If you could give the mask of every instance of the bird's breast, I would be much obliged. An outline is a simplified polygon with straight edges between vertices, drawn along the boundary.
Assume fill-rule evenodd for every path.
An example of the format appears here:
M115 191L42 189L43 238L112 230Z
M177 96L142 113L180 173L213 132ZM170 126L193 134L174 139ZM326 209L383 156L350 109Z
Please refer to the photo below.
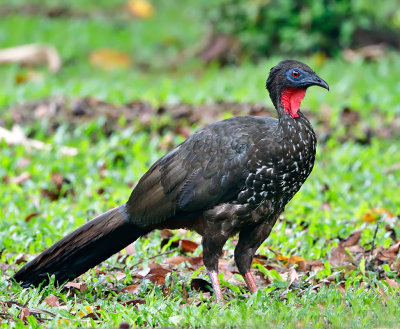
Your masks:
M271 143L264 148L259 147L257 152L255 152L252 160L249 165L250 169L244 187L238 196L239 203L249 205L254 209L261 206L269 205L264 211L272 213L283 210L285 206L301 187L311 172L314 164L316 145L316 140L312 130L308 131L300 130L290 138L285 138L281 139L275 143Z

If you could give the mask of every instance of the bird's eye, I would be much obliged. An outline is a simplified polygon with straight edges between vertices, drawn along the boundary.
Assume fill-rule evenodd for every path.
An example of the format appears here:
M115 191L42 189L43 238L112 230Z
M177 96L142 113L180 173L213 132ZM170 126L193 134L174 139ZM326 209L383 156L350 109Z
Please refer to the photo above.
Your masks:
M300 72L296 70L293 70L292 72L292 76L296 78L300 76Z

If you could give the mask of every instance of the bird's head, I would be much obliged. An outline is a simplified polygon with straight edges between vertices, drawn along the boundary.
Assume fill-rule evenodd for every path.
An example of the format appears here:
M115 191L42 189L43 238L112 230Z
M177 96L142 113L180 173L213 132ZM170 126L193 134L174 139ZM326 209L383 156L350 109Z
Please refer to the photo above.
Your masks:
M307 88L314 85L322 87L329 90L328 84L318 76L315 73L310 67L303 63L295 60L283 60L271 69L266 83L266 87L275 106L279 113L283 110L294 118L298 117L298 111L302 100L303 100Z

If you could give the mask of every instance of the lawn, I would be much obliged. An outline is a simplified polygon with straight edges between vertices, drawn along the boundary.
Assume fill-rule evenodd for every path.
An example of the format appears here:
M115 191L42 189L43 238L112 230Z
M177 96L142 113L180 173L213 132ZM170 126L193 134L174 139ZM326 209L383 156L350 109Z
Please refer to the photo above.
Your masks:
M250 297L241 278L232 268L234 239L227 242L223 259L226 272L221 274L225 304L219 306L204 286L197 292L191 279L208 279L203 266L190 266L190 261L201 254L201 247L186 252L174 246L174 241L184 239L199 243L201 238L195 233L178 231L167 241L165 232L154 232L134 243L134 247L114 256L78 279L78 288L49 287L24 289L9 280L19 267L72 230L82 225L94 216L126 201L134 185L152 164L169 149L183 141L184 136L167 114L154 119L145 127L139 122L126 123L121 119L120 128L108 133L104 116L74 126L66 122L54 128L51 121L44 119L21 126L27 137L52 145L51 149L39 150L0 142L0 271L0 327L118 327L123 321L132 326L229 328L233 327L254 328L264 327L357 328L396 327L399 322L399 261L396 253L389 261L377 256L371 262L368 253L373 241L375 250L385 251L399 241L400 185L400 55L391 51L374 61L359 59L349 64L339 56L330 59L314 56L299 59L309 64L330 86L330 92L316 88L310 89L302 105L319 135L316 166L302 189L289 204L267 240L260 247L254 268L262 288ZM12 129L12 109L26 103L63 96L68 102L86 97L111 103L117 107L137 100L149 102L155 108L183 103L195 105L231 102L273 107L264 88L269 68L283 58L275 56L255 63L246 58L239 66L204 65L194 56L208 27L201 22L201 1L157 3L154 16L147 19L132 19L120 1L111 6L108 2L72 1L70 8L76 13L54 18L44 16L43 12L55 3L51 1L38 2L37 12L17 11L28 1L19 0L6 8L10 12L0 21L0 44L5 47L34 42L48 43L58 48L64 64L59 74L53 74L44 67L28 68L12 65L0 66L0 125ZM128 54L133 59L129 67L110 71L90 65L90 52L100 48L111 48ZM361 229L360 239L346 249L346 261L336 263L332 255L346 238ZM139 278L155 263L167 268L159 284ZM178 124L193 132L205 123L200 121L190 126L185 121ZM74 156L64 154L59 150L63 146L74 148L78 153ZM170 65L181 52L189 49L180 65ZM184 255L188 260L177 265L169 258ZM21 82L33 70L38 78ZM219 118L231 117L232 112L225 111ZM48 296L56 296L56 302L52 305ZM290 272L298 275L293 281Z

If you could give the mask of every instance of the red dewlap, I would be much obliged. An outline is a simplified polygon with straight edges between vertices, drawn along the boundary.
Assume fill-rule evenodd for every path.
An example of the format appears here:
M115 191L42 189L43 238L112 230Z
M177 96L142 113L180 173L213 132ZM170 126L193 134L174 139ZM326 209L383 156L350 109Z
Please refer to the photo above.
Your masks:
M287 88L282 91L281 98L281 102L282 106L286 111L289 114L294 118L298 118L298 112L301 102L305 96L306 90L307 89L291 88Z

